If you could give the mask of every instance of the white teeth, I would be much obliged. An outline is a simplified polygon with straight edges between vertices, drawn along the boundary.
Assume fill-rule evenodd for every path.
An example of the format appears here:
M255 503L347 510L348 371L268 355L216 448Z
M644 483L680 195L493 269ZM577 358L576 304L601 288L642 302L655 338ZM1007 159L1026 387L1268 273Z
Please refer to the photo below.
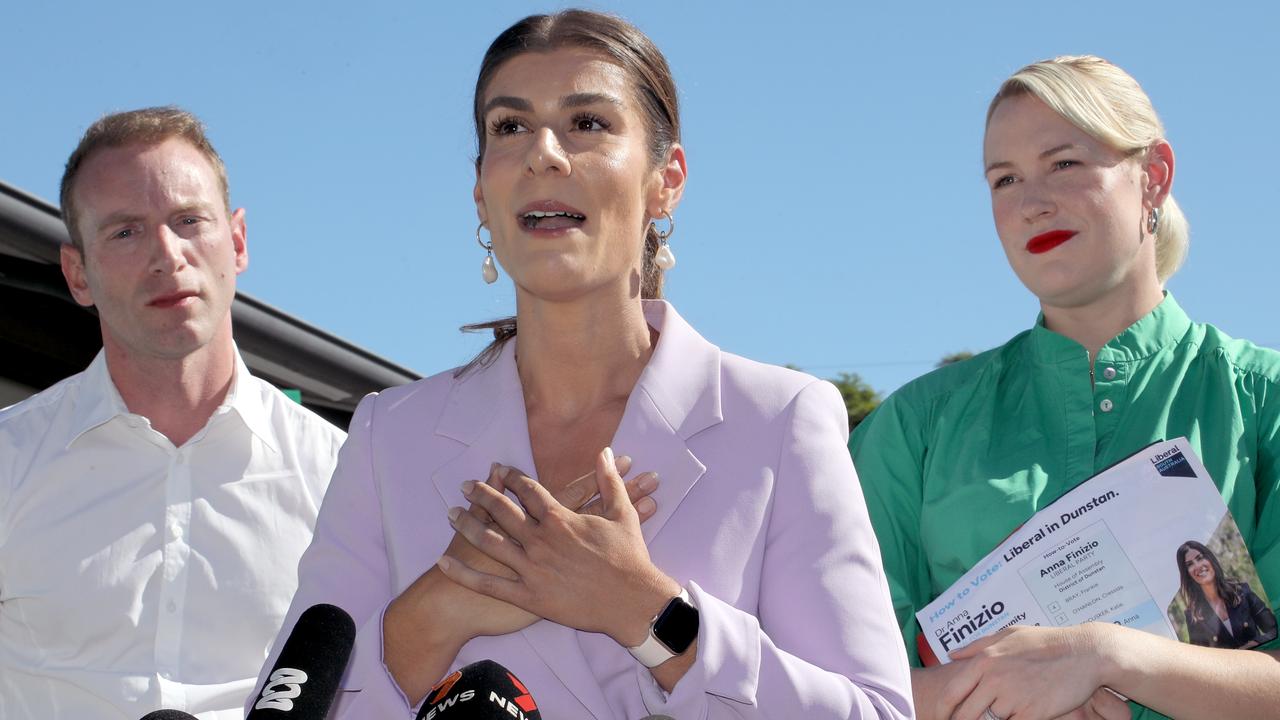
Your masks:
M584 220L586 216L562 211L544 212L546 211L531 211L524 214L524 217L529 218L542 218L559 216L572 218L580 220Z

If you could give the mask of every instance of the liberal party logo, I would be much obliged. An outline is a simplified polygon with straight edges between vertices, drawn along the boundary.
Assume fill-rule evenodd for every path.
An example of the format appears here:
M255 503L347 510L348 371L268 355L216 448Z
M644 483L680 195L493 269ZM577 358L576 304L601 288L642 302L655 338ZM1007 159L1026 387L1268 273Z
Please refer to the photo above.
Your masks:
M1168 450L1157 454L1150 460L1160 475L1164 477L1182 477L1195 478L1196 474L1179 447L1175 445Z

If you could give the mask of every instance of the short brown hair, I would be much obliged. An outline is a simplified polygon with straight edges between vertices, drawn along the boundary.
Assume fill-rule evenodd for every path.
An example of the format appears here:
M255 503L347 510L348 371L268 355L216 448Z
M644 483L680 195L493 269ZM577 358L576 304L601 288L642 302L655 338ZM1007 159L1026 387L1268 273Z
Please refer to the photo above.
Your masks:
M230 213L229 187L224 163L208 139L203 123L191 113L175 106L147 108L105 115L90 126L69 158L60 184L60 200L64 222L73 245L83 251L84 245L77 229L77 212L73 197L74 183L86 159L99 149L120 147L136 143L155 145L172 138L179 138L187 141L204 155L215 171L225 207Z

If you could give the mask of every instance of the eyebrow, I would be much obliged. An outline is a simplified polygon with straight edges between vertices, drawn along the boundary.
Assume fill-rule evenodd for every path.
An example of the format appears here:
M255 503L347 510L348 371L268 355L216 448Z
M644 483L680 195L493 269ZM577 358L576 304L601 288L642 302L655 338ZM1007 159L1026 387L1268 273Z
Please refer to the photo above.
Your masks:
M140 215L126 212L116 212L109 215L98 224L96 231L100 232L110 227L123 224L128 224L136 222L144 218Z
M620 107L624 104L621 99L613 95L602 93L573 93L563 98L560 104L562 108L576 108L602 103ZM497 96L488 100L483 109L483 114L486 115L495 108L502 107L522 112L533 112L533 105L527 99L511 96Z
M1079 147L1072 143L1065 143L1049 149L1039 154L1039 159L1045 159L1060 152ZM1012 167L1012 163L1008 161L1002 161L990 164L985 169L984 174L989 174L992 170L1001 168Z
M119 211L109 215L98 224L97 231L100 232L114 226L136 223L145 220L145 215L124 211ZM171 215L183 215L205 213L210 212L210 207L208 203L201 201L196 201L184 204L173 211Z

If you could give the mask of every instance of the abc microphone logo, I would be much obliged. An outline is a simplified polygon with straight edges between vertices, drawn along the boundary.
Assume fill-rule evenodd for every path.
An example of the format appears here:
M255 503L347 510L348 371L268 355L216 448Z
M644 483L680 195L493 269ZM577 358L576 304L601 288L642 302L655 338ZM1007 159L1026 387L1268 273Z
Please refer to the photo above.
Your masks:
M301 695L302 686L307 680L307 675L304 671L290 668L279 668L270 675L267 683L263 690L260 700L255 704L254 709L272 709L282 711L291 711L294 706L293 700Z

